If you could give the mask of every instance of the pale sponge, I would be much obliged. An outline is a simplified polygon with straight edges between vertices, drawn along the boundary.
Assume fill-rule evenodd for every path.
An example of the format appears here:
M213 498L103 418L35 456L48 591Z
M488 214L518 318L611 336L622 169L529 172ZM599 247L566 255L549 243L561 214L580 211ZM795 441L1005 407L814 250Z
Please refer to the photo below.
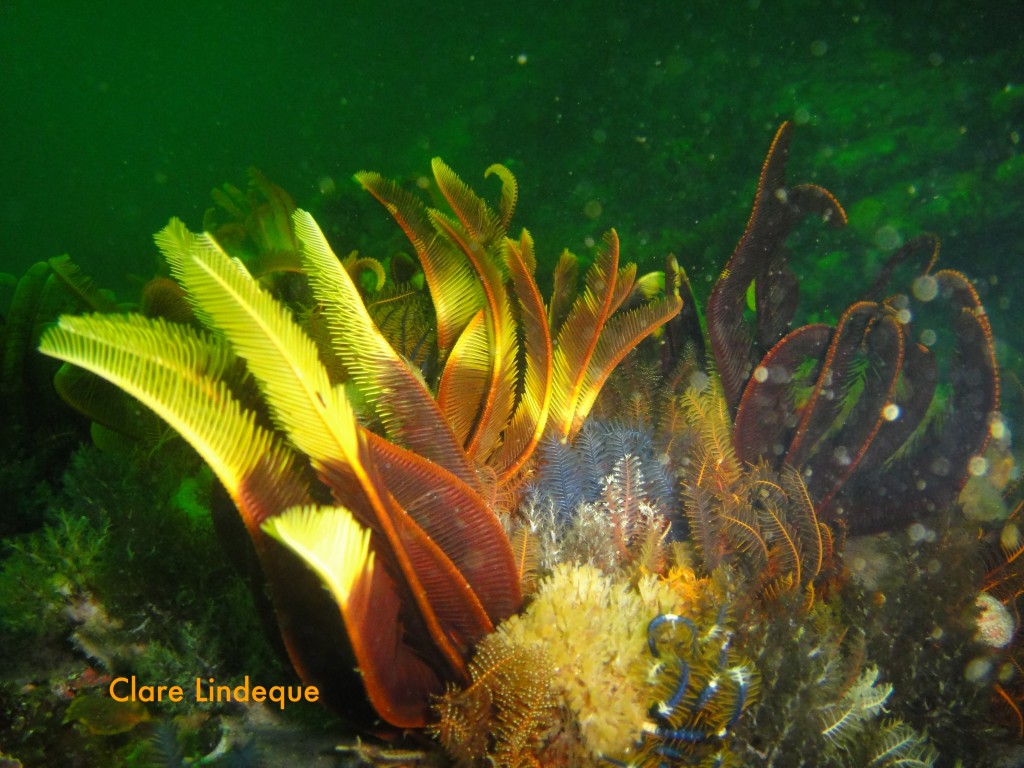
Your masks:
M562 563L543 581L533 601L523 613L512 617L497 630L514 647L543 649L554 670L553 687L572 711L585 749L594 757L601 755L615 756L630 752L638 737L652 699L648 678L653 660L647 647L647 627L652 617L675 610L680 596L656 577L644 578L640 586L604 573L594 566Z

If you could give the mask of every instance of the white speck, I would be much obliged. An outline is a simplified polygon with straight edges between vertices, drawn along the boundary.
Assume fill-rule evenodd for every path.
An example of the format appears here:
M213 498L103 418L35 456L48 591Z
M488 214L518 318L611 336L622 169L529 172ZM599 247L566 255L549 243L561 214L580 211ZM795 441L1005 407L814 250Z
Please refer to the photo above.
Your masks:
M974 456L969 460L968 467L969 473L973 476L982 476L986 474L988 470L988 461L982 456Z
M998 440L1004 439L1007 435L1007 430L1006 425L1002 418L997 416L992 419L990 426L990 434L993 439Z

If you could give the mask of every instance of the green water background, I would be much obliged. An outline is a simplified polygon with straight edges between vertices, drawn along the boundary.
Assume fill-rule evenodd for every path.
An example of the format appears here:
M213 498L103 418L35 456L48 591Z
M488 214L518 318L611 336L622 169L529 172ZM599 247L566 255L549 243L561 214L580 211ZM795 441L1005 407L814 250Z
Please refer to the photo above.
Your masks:
M375 204L361 199L349 177L359 168L404 179L427 172L430 158L439 154L470 183L494 195L481 173L492 161L509 164L522 184L517 222L533 231L542 260L552 261L564 246L581 252L609 226L618 228L627 258L656 269L667 251L676 252L705 293L742 231L760 164L774 128L785 118L798 122L789 178L828 186L848 208L852 227L840 236L816 233L800 261L806 298L834 314L852 300L893 245L924 230L943 236L943 261L976 277L1002 342L1013 347L1024 242L1024 189L1024 11L1021 3L829 2L549 2L545 3L269 2L0 2L0 271L18 275L31 263L66 251L98 282L130 300L157 266L151 236L174 214L198 229L212 188L228 181L244 187L246 167L253 165L325 218L339 252L362 243L353 231Z

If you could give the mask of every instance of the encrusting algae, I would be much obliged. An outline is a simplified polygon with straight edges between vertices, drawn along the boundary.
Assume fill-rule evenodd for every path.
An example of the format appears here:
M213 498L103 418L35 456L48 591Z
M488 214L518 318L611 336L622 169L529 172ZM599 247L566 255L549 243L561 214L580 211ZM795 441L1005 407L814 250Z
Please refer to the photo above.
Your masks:
M156 237L174 278L149 293L188 298L171 319L140 314L64 317L42 337L41 351L108 379L156 411L200 452L229 492L259 560L289 658L303 682L319 686L326 704L354 716L351 691L362 685L381 728L425 729L459 766L925 766L970 755L969 735L1024 697L1019 675L970 681L955 673L981 652L1019 661L1015 629L985 650L969 605L986 585L968 570L948 582L949 600L917 600L915 590L934 590L934 580L878 576L873 592L847 574L841 560L846 537L926 519L939 533L929 545L966 558L980 545L954 507L972 457L983 455L1000 401L992 338L977 294L964 275L934 268L938 241L923 237L897 252L874 285L832 327L820 322L793 329L798 281L787 261L785 236L807 215L841 227L846 215L830 193L813 185L787 186L784 173L792 126L780 127L765 163L749 224L702 317L684 271L669 257L665 271L642 276L619 260L619 239L612 229L587 270L567 251L558 259L550 299L539 295L533 236L508 234L518 192L514 177L503 165L488 169L502 184L495 210L435 159L436 207L371 172L356 177L402 227L419 261L336 257L318 223L257 174L266 202L247 210L222 193L222 206L239 220L196 235L175 220ZM905 295L887 284L923 257L950 326L934 350L909 337ZM933 729L935 707L921 706L938 689L963 702L955 728ZM1009 616L1024 576L1004 567L995 601ZM899 659L885 657L884 635L921 638ZM873 626L898 603L919 611L896 627ZM902 573L918 573L916 553L894 553ZM859 500L868 486L876 506L866 512ZM929 468L949 448L941 474Z

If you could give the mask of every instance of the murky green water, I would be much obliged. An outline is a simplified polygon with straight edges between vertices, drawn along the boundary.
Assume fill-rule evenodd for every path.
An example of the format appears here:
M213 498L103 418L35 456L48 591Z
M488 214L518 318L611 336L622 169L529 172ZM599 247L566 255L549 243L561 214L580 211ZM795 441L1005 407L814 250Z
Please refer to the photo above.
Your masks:
M0 48L3 58L0 177L4 190L0 221L4 271L18 273L33 261L68 251L102 282L126 291L124 274L150 276L151 234L175 214L198 226L211 188L226 181L243 182L245 168L255 164L306 206L317 207L327 178L347 192L351 173L364 167L399 176L422 174L430 157L439 154L471 181L492 161L510 164L522 184L520 220L532 229L549 256L616 225L633 257L655 263L670 249L711 274L717 272L742 226L759 163L774 127L784 118L800 122L791 173L829 187L851 211L854 229L870 246L895 230L903 238L925 228L942 234L950 262L971 266L977 277L999 278L998 300L1011 304L1022 240L1019 209L1024 167L1017 158L1024 104L1020 10L1011 4L965 14L958 3L892 9L885 3L788 4L784 11L760 2L679 4L573 3L462 9L422 3L178 3L171 7L10 2L0 9Z

